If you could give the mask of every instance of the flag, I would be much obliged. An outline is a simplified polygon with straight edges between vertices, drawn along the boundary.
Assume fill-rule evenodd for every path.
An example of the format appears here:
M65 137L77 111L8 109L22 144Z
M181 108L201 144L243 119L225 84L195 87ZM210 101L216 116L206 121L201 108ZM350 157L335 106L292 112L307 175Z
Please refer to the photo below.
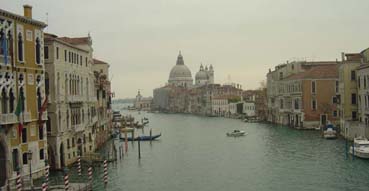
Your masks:
M21 95L19 95L18 100L17 106L15 111L15 115L19 117L22 112L23 108L23 98L22 100Z
M20 116L22 112L23 108L23 100L21 96L22 95L19 95L18 100L17 106L15 111L15 115L18 116L19 121L18 128L18 134L20 137L23 129L23 118Z
M48 96L46 96L46 97L43 104L42 105L39 112L39 126L42 127L42 115L45 110L46 110L48 101Z
M1 41L1 46L3 50L4 59L4 63L7 64L8 60L8 52L7 45L6 34L5 32L2 36Z

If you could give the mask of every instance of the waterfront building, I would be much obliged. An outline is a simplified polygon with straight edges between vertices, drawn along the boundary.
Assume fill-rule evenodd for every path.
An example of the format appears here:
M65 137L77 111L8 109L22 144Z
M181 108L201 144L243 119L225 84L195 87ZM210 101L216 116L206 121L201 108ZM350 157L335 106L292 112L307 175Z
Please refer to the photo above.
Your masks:
M355 137L362 132L362 127L360 123L360 117L358 113L358 104L360 104L360 96L358 96L358 89L360 85L360 77L358 76L356 71L362 62L362 58L361 54L357 53L342 53L342 62L339 66L339 92L337 96L339 115L340 120L339 123L340 128L340 132L344 137L353 140L354 136Z
M29 174L32 173L32 179L37 178L43 175L45 167L45 161L47 158L47 140L45 128L45 122L47 119L47 113L45 109L47 101L47 90L45 90L44 42L44 35L43 30L47 25L32 18L32 7L29 5L24 5L24 15L19 15L0 9L0 39L1 43L0 54L0 170L0 189L15 188L16 171L20 171L24 184L29 185L30 181Z
M93 59L92 66L93 73L95 78L94 79L94 83L96 94L96 98L97 100L95 105L97 113L97 123L92 126L93 139L95 140L95 149L99 149L109 138L112 131L112 121L113 115L112 117L111 98L112 95L111 90L111 83L109 79L109 69L110 65L106 62L97 59Z
M270 71L267 76L268 113L268 121L279 124L289 125L298 128L319 128L329 123L336 123L338 120L338 115L336 105L336 94L338 94L338 62L292 62L276 67L276 71Z
M171 89L171 87L169 86L165 86L163 87L154 89L153 91L153 95L152 110L154 110L164 112L169 112L169 97Z
M188 67L184 64L184 60L182 54L181 56L181 52L179 52L179 54L177 58L176 65L171 69L168 81L169 86L170 85L178 86L182 87L189 88L193 86L193 81L191 72Z
M48 139L49 149L48 147L49 159L51 168L57 169L61 169L75 162L80 153L82 157L87 153L93 152L95 148L93 132L93 128L98 121L95 105L96 101L94 78L92 70L92 64L91 49L92 42L90 37L76 38L61 37L51 34L45 34L45 50L46 82L48 90L48 112L49 114L47 126ZM78 45L84 41L89 44L87 47Z
M255 101L244 101L243 104L243 112L246 116L247 117L253 117L257 116L256 114L256 110Z
M138 91L138 95L137 93L136 98L134 103L134 107L139 110L147 111L151 110L151 106L153 99L152 97L148 97L146 98L141 95L140 91Z
M229 106L228 99L227 97L217 96L216 96L212 98L212 115L215 116L224 116L228 115L229 110Z

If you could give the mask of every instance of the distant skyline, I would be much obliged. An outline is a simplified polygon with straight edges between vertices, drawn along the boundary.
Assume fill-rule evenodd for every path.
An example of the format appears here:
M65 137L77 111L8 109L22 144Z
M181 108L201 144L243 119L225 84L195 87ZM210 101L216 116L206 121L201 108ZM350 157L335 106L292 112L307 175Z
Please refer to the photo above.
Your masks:
M138 1L130 0L114 1L80 0L76 1L68 0L63 1L47 0L0 0L1 8L23 16L23 4L30 4L33 8L33 18L44 22L48 21L48 26L44 31L61 36L77 37L86 36L90 31L93 41L94 57L109 63L112 82L112 88L117 98L135 97L139 88L144 97L152 96L152 89L165 85L168 79L171 68L175 65L178 53L181 49L186 65L190 68L193 78L198 70L201 63L215 66L215 83L225 83L230 74L233 82L241 84L244 89L254 89L259 87L261 81L265 80L268 70L279 64L296 59L319 60L341 60L341 52L359 52L369 46L369 29L367 11L369 1L317 0L306 1L300 0L237 0L224 1L216 0L146 0Z

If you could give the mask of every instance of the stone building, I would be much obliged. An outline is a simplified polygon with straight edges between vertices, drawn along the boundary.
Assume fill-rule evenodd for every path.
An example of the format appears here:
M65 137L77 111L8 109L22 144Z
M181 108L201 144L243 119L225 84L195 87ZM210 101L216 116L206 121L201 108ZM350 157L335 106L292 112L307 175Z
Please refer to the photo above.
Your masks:
M270 71L267 76L268 80L267 84L268 90L267 94L268 98L268 121L279 124L289 125L298 128L319 128L329 123L338 123L338 118L336 96L338 93L338 62L301 62L297 63L293 62L277 67L275 71ZM297 72L292 70L298 70Z
M148 111L151 110L151 105L153 100L152 97L143 97L140 92L139 90L138 93L136 96L135 102L134 103L134 107L138 110Z
M360 65L362 61L362 56L359 54L346 53L342 53L342 62L339 67L339 91L337 95L338 108L340 120L339 124L340 128L340 134L347 138L352 139L361 131L360 126L360 117L358 113L358 105L360 101L358 94L358 85L360 85L359 81L360 77L358 76L356 71Z
M44 109L47 101L44 82L45 76L44 53L44 35L43 30L47 25L32 18L32 7L28 5L24 5L24 15L19 15L0 9L0 39L1 43L0 54L0 153L0 189L5 191L7 187L14 189L16 175L16 171L19 170L23 178L24 184L29 184L29 174L32 173L32 179L42 176L45 168L45 161L47 158L47 139L45 131L45 122L47 119L47 113Z
M75 38L61 37L51 34L45 34L45 51L46 81L49 99L48 110L49 115L47 124L48 142L49 146L48 151L51 168L60 169L75 162L79 153L82 157L87 153L94 152L95 147L94 140L93 129L98 121L95 104L97 100L95 93L95 81L92 68L92 41L90 37ZM85 42L88 46L82 46Z
M96 148L97 149L101 147L109 138L112 130L112 121L113 115L112 117L111 98L112 95L111 90L111 83L109 79L109 69L110 65L106 62L97 59L93 59L92 66L94 77L94 85L96 93L96 99L97 99L95 107L96 107L97 117L98 121L93 128L93 132Z

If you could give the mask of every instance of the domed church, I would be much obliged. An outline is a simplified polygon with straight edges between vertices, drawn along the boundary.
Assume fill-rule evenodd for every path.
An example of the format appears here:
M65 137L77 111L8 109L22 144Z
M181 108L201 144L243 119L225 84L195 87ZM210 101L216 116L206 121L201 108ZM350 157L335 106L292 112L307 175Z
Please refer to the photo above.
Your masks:
M214 72L212 64L211 66L210 64L209 69L208 66L205 66L205 70L202 64L201 65L199 71L196 73L195 78L195 84L196 86L200 86L208 84L213 84L214 82Z
M191 73L191 72L188 67L184 64L183 55L182 57L181 52L179 52L179 54L177 58L176 65L171 69L168 82L171 85L179 86L184 87L188 87L188 88L192 87L193 83L193 79Z

